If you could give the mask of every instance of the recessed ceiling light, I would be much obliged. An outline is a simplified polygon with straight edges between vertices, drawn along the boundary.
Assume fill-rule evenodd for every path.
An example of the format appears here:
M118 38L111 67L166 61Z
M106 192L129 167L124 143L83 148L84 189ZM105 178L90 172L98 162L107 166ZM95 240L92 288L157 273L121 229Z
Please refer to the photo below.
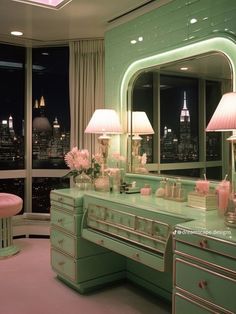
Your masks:
M136 44L138 42L135 40L131 40L130 43L132 44Z
M11 31L11 35L18 36L22 36L23 34L23 32L19 31Z
M22 3L34 5L43 7L55 9L59 9L63 7L64 5L68 4L68 3L73 0L12 0L16 2L20 2Z
M180 70L185 71L189 70L188 69L188 67L181 67Z
M138 41L141 41L139 42L143 41L143 37L141 35L139 38L138 36Z

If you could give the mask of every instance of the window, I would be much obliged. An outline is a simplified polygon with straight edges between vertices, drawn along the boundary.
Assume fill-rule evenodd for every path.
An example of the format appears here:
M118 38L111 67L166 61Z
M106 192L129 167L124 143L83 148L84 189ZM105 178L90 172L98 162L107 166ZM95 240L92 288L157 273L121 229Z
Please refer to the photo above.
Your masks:
M24 155L25 151L24 146L24 137L25 133L24 122L24 107L25 75L25 48L0 44L0 76L1 80L0 89L1 100L0 115L0 170L13 169L24 169Z
M70 187L69 179L63 179L67 168L64 162L64 155L70 148L70 117L69 94L69 47L27 48L1 44L0 49L0 73L1 83L0 88L1 96L0 119L0 192L12 193L18 195L24 200L23 205L24 207L20 214L24 212L49 213L49 195L51 189ZM27 121L32 121L32 130L26 126ZM32 92L33 101L28 101L30 93ZM32 53L32 64L28 64ZM32 81L31 75L27 76L31 69L32 67ZM32 91L30 87L26 90L25 86L32 86ZM27 62L27 72L25 69Z
M55 48L38 48L33 49L33 94L33 102L32 141L32 156L34 169L60 169L66 168L64 161L64 155L69 150L70 144L70 119L69 96L69 55L68 47L59 47Z
M32 187L32 208L34 213L49 213L50 211L50 192L52 189L67 188L69 187L69 179L57 178L51 178L46 177L42 178L33 178Z

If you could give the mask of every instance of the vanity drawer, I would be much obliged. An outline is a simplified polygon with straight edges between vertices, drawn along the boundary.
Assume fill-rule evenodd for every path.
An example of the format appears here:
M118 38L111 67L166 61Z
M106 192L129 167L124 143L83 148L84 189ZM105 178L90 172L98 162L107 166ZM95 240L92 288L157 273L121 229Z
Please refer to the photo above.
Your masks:
M123 257L111 252L106 253L90 257L81 258L77 260L53 248L51 250L51 264L53 269L59 274L66 279L68 279L75 283L79 283L97 278L101 276L112 274L120 271L124 271L125 267L125 260Z
M62 189L58 190L52 190L50 194L51 205L53 206L55 205L62 209L68 210L68 211L76 213L82 213L83 211L83 194L78 191L79 190L71 189Z
M219 238L215 239L207 235L206 236L199 234L195 234L195 233L188 230L178 229L177 228L174 232L174 237L175 241L177 241L192 245L193 246L200 248L207 251L218 253L218 254L228 256L236 260L236 245L231 242L223 241L225 240L220 240Z
M175 257L174 261L175 283L176 289L183 291L186 295L190 295L194 298L198 298L204 301L211 306L215 304L216 308L217 307L223 308L229 311L223 311L223 313L235 313L236 305L235 290L236 292L236 280L226 276L220 274L184 260Z
M143 247L163 254L165 250L166 246L166 241L160 240L155 238L151 236L146 236L146 235L139 232L140 231L130 230L125 228L121 225L113 225L104 221L96 220L92 219L89 217L87 221L87 225L91 228L95 229L99 231L104 232L111 235L119 238L125 240L129 241L129 242Z
M51 223L52 227L53 225L63 229L64 230L71 233L76 235L80 235L81 233L80 229L82 217L82 214L75 215L77 214L71 215L71 214L64 211L59 210L56 208L51 208Z
M51 241L52 246L65 253L75 258L79 258L93 255L106 252L108 251L106 249L88 241L87 240L70 235L63 232L62 231L52 227L50 235Z
M209 308L208 306L201 304L200 304L196 302L192 299L187 298L187 297L177 293L175 293L173 297L174 299L173 305L174 307L172 313L174 314L178 313L185 314L193 313L194 314L220 314L223 313L213 308Z
M133 214L125 212L115 209L98 205L93 204L89 204L87 209L87 213L88 221L90 220L99 222L104 223L104 222L109 226L113 226L117 228L122 228L128 231L131 231L151 237L154 239L160 239L164 241L168 238L170 231L170 226L167 224L156 220L150 219Z
M120 239L125 240L132 244L142 247L145 249L151 250L156 253L164 254L166 249L167 242L169 238L171 227L167 224L160 221L155 220L129 213L116 209L93 204L89 203L87 208L84 214L85 218L84 220L86 225L90 228L100 231Z
M72 214L81 213L83 212L83 208L81 207L75 208L70 205L63 203L58 202L51 200L51 207L56 207L60 209L61 210L63 210L71 213Z
M236 260L224 255L219 254L211 251L181 242L177 241L176 240L174 250L177 255L181 255L185 258L190 259L205 265L206 267L217 268L219 272L220 271L227 273L228 273L236 278Z
M164 255L160 254L149 252L128 243L128 242L120 240L104 234L95 231L91 229L83 229L82 234L83 238L95 243L108 249L123 255L145 265L157 270L162 271L166 271L166 266L164 260Z

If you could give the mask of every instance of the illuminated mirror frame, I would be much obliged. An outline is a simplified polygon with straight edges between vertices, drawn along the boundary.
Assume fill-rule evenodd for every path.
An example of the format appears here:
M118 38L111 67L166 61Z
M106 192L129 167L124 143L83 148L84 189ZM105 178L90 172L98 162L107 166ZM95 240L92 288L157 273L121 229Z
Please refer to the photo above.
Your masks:
M130 110L127 105L131 104L132 87L132 83L137 76L142 71L148 68L156 67L160 67L167 64L180 61L186 59L209 53L217 52L221 53L227 57L230 63L232 71L232 91L236 91L236 43L234 39L228 36L222 36L210 38L168 51L164 52L148 57L138 60L130 64L126 71L124 75L121 83L120 94L120 100L121 107L120 109L123 115L123 120L127 121L128 114L127 110ZM126 155L128 151L128 144L127 137L122 139L121 144L121 150L123 155ZM128 165L131 161L131 156L127 155Z

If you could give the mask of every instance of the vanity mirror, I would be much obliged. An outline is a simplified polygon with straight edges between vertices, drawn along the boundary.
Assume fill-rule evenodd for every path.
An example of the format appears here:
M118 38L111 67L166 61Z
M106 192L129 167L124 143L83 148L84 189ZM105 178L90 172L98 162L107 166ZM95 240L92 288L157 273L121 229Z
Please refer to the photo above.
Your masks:
M155 134L143 135L140 145L140 155L147 153L147 168L151 174L197 177L202 177L204 172L209 179L221 180L230 171L229 164L229 145L224 139L230 135L214 132L206 133L205 129L223 93L234 90L234 61L230 55L236 47L231 47L231 42L219 37L219 41L227 41L228 47L223 51L216 46L219 46L209 40L203 43L197 43L189 47L162 54L138 61L131 65L127 71L123 81L122 88L127 84L128 95L126 103L129 112L145 111L152 126ZM129 136L127 148L131 172L136 172L132 164L132 142ZM214 45L215 49L211 49Z

